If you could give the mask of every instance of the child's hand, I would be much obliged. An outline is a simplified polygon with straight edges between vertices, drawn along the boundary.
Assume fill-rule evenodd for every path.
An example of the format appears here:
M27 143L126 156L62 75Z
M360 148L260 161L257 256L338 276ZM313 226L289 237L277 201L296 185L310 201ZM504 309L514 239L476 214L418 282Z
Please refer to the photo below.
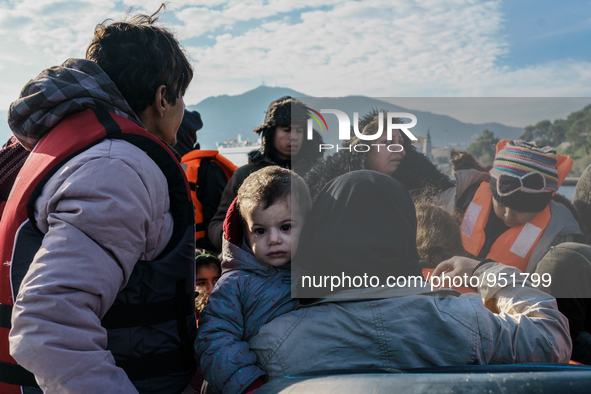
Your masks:
M455 277L458 276L462 277L465 275L472 276L474 270L480 261L466 257L455 256L447 260L441 262L435 269L432 274L432 276L439 276L443 274L447 276Z

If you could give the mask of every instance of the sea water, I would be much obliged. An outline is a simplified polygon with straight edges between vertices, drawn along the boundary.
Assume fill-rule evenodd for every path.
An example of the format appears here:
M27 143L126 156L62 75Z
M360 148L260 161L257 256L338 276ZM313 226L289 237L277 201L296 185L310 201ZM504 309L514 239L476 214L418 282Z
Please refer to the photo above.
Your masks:
M572 201L574 196L576 186L570 185L566 186L562 186L558 189L558 193L563 195Z

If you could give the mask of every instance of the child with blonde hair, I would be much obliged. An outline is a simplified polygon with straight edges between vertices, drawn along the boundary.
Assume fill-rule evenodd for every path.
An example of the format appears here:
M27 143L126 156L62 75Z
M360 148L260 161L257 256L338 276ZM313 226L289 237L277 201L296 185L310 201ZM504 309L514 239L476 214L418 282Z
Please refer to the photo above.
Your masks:
M438 206L425 202L417 202L415 206L417 219L417 232L416 243L419 256L421 260L422 268L434 268L443 261L455 256L467 256L463 246L459 223L453 216L444 209Z

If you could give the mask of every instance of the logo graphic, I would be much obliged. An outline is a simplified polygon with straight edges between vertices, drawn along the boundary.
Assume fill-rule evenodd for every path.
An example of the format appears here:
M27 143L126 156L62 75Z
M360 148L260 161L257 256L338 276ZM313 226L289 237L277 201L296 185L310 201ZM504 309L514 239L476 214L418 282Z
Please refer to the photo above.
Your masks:
M307 121L307 139L312 141L313 135L313 120L315 120L322 130L324 129L320 119L321 119L328 132L328 127L324 117L320 114L332 114L336 115L339 123L339 140L349 140L351 137L351 123L347 114L342 111L334 109L321 109L320 113L310 108L305 107L313 113L308 112L311 118ZM387 119L386 130L388 140L392 140L392 130L400 130L406 134L413 142L418 140L408 129L417 125L417 118L413 114L407 113L388 112L386 118ZM383 112L379 112L379 118L378 129L374 135L364 135L359 130L359 113L354 111L353 132L360 140L369 141L376 140L382 136L384 129ZM411 119L411 123L394 123L394 118L399 119Z
M328 127L326 122L323 116L318 112L310 108L306 107L306 109L312 112L313 112L313 114L309 112L306 114L312 117L318 124L321 130L323 130L323 127L318 118L318 117L321 119L325 126L327 131L328 131ZM310 125L308 125L308 130L310 130ZM310 118L309 123L311 123L311 119Z

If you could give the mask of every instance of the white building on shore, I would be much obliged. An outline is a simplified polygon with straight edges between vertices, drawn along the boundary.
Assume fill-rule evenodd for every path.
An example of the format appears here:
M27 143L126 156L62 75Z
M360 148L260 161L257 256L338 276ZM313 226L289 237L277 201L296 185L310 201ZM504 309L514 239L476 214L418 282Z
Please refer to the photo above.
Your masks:
M240 133L236 139L229 139L223 142L216 142L217 151L237 166L239 167L248 163L248 158L247 156L250 151L258 149L261 147L261 139L250 141L241 139Z

